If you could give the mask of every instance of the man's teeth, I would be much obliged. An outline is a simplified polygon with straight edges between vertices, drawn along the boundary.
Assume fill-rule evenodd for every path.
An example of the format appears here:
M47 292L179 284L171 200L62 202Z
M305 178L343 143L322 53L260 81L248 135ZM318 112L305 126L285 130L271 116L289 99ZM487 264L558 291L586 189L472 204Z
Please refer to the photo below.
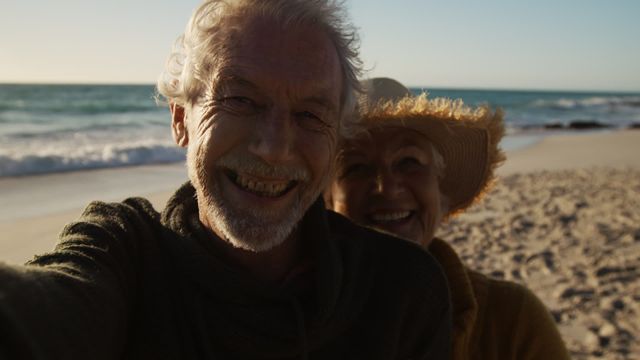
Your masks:
M241 175L236 176L236 184L248 191L264 196L275 197L282 195L282 193L286 191L290 183L288 182L280 182L276 183L268 182L261 182L254 179L248 178Z
M371 215L371 219L376 222L386 222L400 220L407 218L408 218L411 213L410 211L397 211L399 212L377 213Z

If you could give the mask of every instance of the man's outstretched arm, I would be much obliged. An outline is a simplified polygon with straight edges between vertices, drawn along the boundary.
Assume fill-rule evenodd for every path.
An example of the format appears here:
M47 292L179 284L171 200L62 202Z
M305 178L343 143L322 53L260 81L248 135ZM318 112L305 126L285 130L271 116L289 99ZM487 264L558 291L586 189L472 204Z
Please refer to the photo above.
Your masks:
M127 332L129 313L136 297L138 256L139 244L153 234L153 224L157 222L157 215L148 202L139 200L128 200L121 204L91 203L77 222L67 225L60 236L60 241L53 252L37 257L24 266L11 266L0 264L0 340L0 354L6 358L61 359L106 359L119 358L122 352Z

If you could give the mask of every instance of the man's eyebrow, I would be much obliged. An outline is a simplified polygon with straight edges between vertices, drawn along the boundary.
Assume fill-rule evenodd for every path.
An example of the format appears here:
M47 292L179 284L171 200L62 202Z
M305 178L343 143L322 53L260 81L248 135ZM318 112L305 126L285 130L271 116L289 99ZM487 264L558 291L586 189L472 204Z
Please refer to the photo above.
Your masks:
M259 86L244 77L236 72L227 71L229 72L221 72L219 75L216 88L224 88L231 85L247 87L257 91L260 90ZM315 95L303 98L302 101L319 105L333 111L337 111L338 105L327 96L323 94L330 94L331 90L322 90L317 92L322 94L320 95Z
M337 104L336 104L327 97L323 96L312 96L301 99L305 102L312 103L313 103L321 106L333 111L337 110Z
M258 87L257 85L236 73L224 73L219 75L219 80L218 78L217 84L222 87L232 85L238 85L246 87L249 87L253 89L257 89Z

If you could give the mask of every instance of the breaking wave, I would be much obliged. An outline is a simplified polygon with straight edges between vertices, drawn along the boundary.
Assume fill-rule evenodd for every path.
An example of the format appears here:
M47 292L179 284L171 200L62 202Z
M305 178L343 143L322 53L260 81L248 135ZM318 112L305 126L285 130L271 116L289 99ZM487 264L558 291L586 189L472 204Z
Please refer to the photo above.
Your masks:
M116 167L138 165L167 163L185 161L185 150L173 144L155 144L151 142L142 142L137 144L123 145L91 146L84 146L76 148L48 148L26 153L0 153L0 177L42 174L67 171Z
M534 101L533 105L536 107L557 109L564 110L570 110L592 108L609 108L613 110L621 107L640 108L640 96L595 96L578 99L565 98L553 99L542 99Z

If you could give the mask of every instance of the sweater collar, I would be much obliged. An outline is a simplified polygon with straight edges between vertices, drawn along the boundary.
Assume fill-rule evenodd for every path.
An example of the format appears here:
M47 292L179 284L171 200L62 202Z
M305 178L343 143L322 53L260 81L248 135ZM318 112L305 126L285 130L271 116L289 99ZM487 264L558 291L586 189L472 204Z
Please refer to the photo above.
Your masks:
M200 260L204 260L217 268L225 270L226 276L231 275L235 277L234 281L239 281L248 285L254 282L251 287L256 288L279 287L275 284L269 284L257 285L258 281L243 273L234 269L233 265L223 261L217 256L215 247L211 246L211 239L218 236L205 228L198 218L198 206L195 191L191 183L187 182L177 190L175 194L170 198L162 214L161 220L164 225L187 240L192 250L196 250L192 255ZM302 259L298 265L302 267L312 267L318 264L325 265L320 268L327 273L323 275L322 288L318 289L325 297L328 305L335 304L337 295L331 285L327 289L327 285L340 283L342 267L339 261L338 250L334 240L330 235L325 207L320 197L307 211L300 222L298 229L299 235L307 249L306 254L311 257L307 259Z
M349 317L341 311L355 312L352 299L344 296L344 258L337 240L330 231L323 201L320 197L309 209L301 221L299 229L301 238L309 247L312 257L309 278L312 283L311 298L302 299L293 291L257 281L220 260L206 245L214 234L204 228L198 219L198 210L194 187L187 181L174 195L167 204L161 218L162 223L179 237L169 245L174 249L180 280L191 283L213 302L231 308L240 308L244 312L242 320L234 319L235 314L230 313L229 324L242 323L240 331L255 340L256 352L261 348L265 353L285 355L290 349L289 342L280 343L280 341L297 337L300 332L299 324L292 328L284 325L282 317L294 310L299 319L301 311L310 317L303 322L309 337L308 349L316 348L334 336L336 331L344 326L343 319ZM261 338L254 334L271 334L282 334L281 339Z

